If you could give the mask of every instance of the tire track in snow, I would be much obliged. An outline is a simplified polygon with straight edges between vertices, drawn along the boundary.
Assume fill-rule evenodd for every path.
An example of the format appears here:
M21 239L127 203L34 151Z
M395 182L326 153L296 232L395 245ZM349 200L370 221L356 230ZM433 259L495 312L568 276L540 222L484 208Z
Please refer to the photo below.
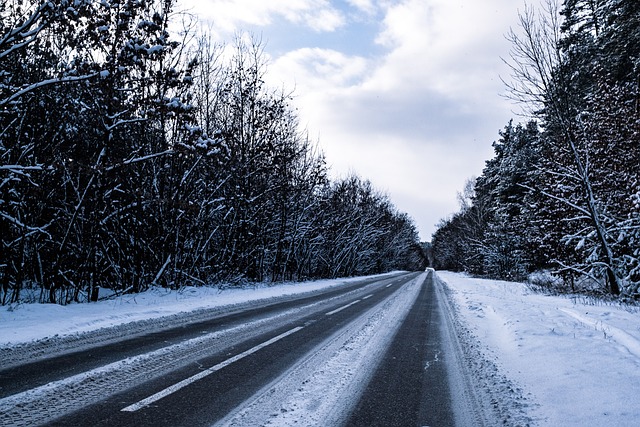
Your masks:
M346 294L257 318L255 321L231 327L149 352L117 361L94 369L21 392L0 399L0 425L23 426L39 425L101 400L108 396L160 376L192 361L204 357L220 348L229 347L249 338L258 331L284 325L296 319L306 317L310 310L317 310L346 295L350 295L355 291L351 291Z
M387 347L412 306L426 277L426 272L406 284L382 302L360 316L317 347L292 367L215 425L220 426L239 426L340 425L354 407L385 352Z

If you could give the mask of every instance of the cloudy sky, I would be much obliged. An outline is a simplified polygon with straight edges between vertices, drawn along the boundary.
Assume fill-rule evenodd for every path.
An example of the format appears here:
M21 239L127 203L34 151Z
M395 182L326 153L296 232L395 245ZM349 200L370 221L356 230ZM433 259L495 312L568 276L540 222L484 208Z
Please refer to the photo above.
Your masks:
M301 123L320 144L335 178L354 172L372 181L375 187L387 193L398 208L413 217L423 240L430 240L437 222L458 210L457 195L467 179L480 174L485 162L493 153L491 145L517 108L501 96L505 91L500 78L510 75L500 59L508 56L509 44L503 36L516 24L518 11L525 4L519 0L182 0L182 5L210 23L220 40L231 41L237 33L248 32L262 37L269 60L269 78L272 85L294 89L294 106L299 109Z

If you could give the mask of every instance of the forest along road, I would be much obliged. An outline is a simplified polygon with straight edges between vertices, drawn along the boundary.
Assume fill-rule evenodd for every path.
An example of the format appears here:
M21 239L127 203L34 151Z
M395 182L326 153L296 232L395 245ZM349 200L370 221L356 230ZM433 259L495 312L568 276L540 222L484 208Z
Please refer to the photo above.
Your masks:
M188 426L331 425L404 426L491 425L464 369L452 322L441 302L446 298L432 271L364 281L323 292L231 312L145 335L134 329L122 329L122 338L44 358L0 367L0 425L119 426Z

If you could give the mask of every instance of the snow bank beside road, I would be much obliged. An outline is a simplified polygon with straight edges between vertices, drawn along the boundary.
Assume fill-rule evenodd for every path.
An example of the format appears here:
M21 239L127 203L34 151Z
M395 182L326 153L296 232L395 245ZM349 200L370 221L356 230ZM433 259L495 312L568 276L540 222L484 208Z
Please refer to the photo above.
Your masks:
M584 299L532 294L525 284L477 279L449 272L436 273L451 290L462 320L467 323L486 351L487 357L492 359L503 373L520 387L531 402L530 415L539 426L626 426L637 425L640 419L640 339L640 311L611 304L594 304Z
M263 285L246 289L230 289L220 290L216 288L202 287L198 288L190 287L177 291L155 288L140 294L126 295L110 300L87 304L74 304L63 306L52 304L20 304L16 306L0 307L0 347L25 343L46 338L68 336L137 321L159 318L199 310L233 305L252 301L259 302L274 298L311 292L364 279L358 278L310 281L312 282L282 284L271 286ZM384 275L370 277L380 277Z

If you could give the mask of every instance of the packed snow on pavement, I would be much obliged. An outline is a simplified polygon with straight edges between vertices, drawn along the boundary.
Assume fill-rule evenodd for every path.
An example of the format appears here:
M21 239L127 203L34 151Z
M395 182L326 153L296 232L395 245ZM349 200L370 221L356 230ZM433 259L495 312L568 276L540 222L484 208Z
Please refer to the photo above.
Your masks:
M470 335L474 345L479 351L518 392L524 398L519 403L535 426L620 426L635 425L640 419L640 337L640 309L581 297L551 296L535 293L525 284L478 279L447 272L438 272L439 283L447 289L457 313L456 317ZM251 289L186 288L179 291L152 289L142 294L122 296L93 304L73 304L65 307L48 304L22 304L0 307L0 348L19 347L34 341L53 341L132 322L165 318L206 309L244 304L249 300L256 302L338 286L356 278L270 286L258 286ZM504 393L496 399L514 398ZM463 344L470 345L465 337Z
M393 293L335 334L268 386L267 393L262 392L257 404L249 402L240 406L236 413L243 419L261 420L250 425L259 425L275 421L274 414L284 416L283 425L319 425L331 415L340 420L357 399L357 391L375 369L378 359L411 306L412 300L427 276L423 273L403 285L403 291ZM230 347L251 335L251 331L259 331L265 328L276 328L306 317L315 310L330 315L323 307L330 301L342 297L336 296L260 316L254 320L173 344L154 351L130 357L0 399L0 425L33 425L44 423L101 400L106 395L112 395L145 380L160 376L212 351L216 347ZM121 324L111 329L129 334L140 326ZM126 407L122 411L134 411L148 404L146 399ZM352 280L324 281L324 287L343 284ZM218 366L230 363L243 357L248 351L223 361ZM212 367L201 371L196 377L205 376L219 368ZM357 288L349 291L347 295L364 294L363 290ZM166 390L192 382L192 378L188 378ZM238 421L229 417L224 423L236 426ZM51 342L58 350L64 338ZM287 335L305 328L301 325L288 331ZM271 288L267 302L279 291ZM307 290L323 285L316 283L306 285ZM17 346L7 351L21 353L22 348ZM197 311L181 316L193 319ZM280 287L280 292L290 293L292 289ZM276 401L272 390L279 389ZM269 345L268 341L256 347ZM165 389L157 394L165 395ZM253 303L258 304L260 300L254 299ZM344 409L336 412L338 406ZM150 397L154 403L155 395Z

